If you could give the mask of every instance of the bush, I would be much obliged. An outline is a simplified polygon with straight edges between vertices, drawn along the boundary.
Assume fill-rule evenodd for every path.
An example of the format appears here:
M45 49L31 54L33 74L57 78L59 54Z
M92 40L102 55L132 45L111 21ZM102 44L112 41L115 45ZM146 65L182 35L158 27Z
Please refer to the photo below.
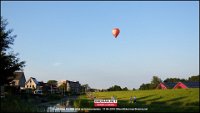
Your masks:
M48 96L48 100L50 101L54 100L58 100L62 98L60 95L54 94L52 94Z
M31 103L28 102L22 99L18 96L10 96L12 95L8 96L5 98L1 99L1 112L15 112L13 111L18 112L35 112L37 111L37 107Z
M92 100L84 99L78 99L74 101L74 107L77 108L93 108L94 105L92 104L94 104Z

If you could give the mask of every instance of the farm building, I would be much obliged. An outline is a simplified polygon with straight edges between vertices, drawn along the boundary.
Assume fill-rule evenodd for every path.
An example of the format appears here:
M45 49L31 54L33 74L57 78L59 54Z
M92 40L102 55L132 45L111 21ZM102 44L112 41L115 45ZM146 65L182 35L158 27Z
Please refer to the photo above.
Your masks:
M156 88L157 89L167 89L166 85L164 83L160 83Z
M178 82L174 87L173 89L184 89L188 88L184 83L180 82Z
M166 83L161 83L155 88L158 89L171 89L177 84L172 82L168 82Z
M178 82L176 83L170 82L166 83L161 83L155 88L158 89L173 89L171 88L175 89L179 89L194 88L199 88L199 82Z

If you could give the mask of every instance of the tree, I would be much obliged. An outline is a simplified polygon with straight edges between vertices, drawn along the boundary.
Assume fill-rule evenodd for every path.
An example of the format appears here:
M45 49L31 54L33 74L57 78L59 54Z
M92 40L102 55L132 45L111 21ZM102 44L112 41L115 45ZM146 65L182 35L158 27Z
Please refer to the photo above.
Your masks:
M48 80L47 83L49 85L57 86L57 81L55 80Z
M168 78L164 80L165 84L167 82L186 82L187 80L186 79L174 78Z
M65 92L67 92L67 88L66 83L64 83L60 85L59 88L63 95L65 95Z
M159 77L155 76L154 75L151 82L151 86L150 89L154 89L158 86L157 85L161 83L162 81Z
M139 90L147 90L152 89L152 84L149 83L145 84L144 83L140 86Z
M18 53L16 54L13 53L13 51L8 52L10 51L7 50L11 49L10 45L13 45L14 39L15 37L16 39L16 35L11 35L12 31L13 31L12 29L6 30L6 27L8 24L7 20L3 19L3 17L1 17L1 26L0 31L1 29L0 47L0 73L1 71L0 80L0 84L1 86L7 84L9 84L14 78L14 72L17 71L22 70L22 69L25 65L25 61L21 61L21 63L19 58L17 58Z
M59 87L60 90L65 90L66 92L66 83L62 83Z
M121 91L122 89L120 86L116 85L113 86L107 89L109 91Z
M125 91L128 91L128 88L126 87L121 90Z
M154 76L153 77L151 81L151 83L144 84L144 83L140 86L139 90L144 90L155 89L156 88L158 84L161 84L159 83L163 81L159 78L160 77Z
M199 75L195 76L192 76L188 78L188 81L193 82L199 82Z
M86 92L90 91L91 88L90 87L88 84L83 84L85 85L81 85L81 91L82 93L86 93Z

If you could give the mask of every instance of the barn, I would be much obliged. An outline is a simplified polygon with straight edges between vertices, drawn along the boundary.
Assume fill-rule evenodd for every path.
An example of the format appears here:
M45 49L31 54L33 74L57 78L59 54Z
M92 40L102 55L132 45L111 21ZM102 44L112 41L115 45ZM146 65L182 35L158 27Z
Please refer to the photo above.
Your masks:
M184 89L188 88L184 83L180 82L178 82L174 87L173 89Z
M178 83L172 82L169 82L165 83L161 83L155 88L158 89L173 89L171 88L175 89L179 89L194 88L199 88L199 82L176 82Z
M173 82L167 82L165 83L161 83L155 88L158 89L171 89L177 84Z
M167 89L166 85L164 83L160 83L156 88L157 89Z

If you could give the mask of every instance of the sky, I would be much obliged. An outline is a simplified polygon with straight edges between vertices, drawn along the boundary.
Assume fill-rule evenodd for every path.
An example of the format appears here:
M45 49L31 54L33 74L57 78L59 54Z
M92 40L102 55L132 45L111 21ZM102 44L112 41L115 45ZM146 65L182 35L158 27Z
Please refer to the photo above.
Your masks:
M9 22L7 29L13 29L12 35L17 34L12 49L15 53L19 53L18 57L22 60L26 61L26 65L23 70L27 81L30 77L34 77L39 81L58 80L67 80L78 81L82 84L89 84L90 87L106 89L114 85L120 85L121 87L138 88L143 83L149 83L153 76L158 76L163 80L172 77L187 78L191 76L199 74L199 1L194 1L190 2L182 1L177 2L169 1L161 1L157 2L153 1L123 1L111 1L107 2L99 1L78 1L74 2L70 1L61 2L51 1L20 1L16 2L12 1L1 1L1 16ZM112 29L116 27L120 29L120 35L115 39L112 34Z

